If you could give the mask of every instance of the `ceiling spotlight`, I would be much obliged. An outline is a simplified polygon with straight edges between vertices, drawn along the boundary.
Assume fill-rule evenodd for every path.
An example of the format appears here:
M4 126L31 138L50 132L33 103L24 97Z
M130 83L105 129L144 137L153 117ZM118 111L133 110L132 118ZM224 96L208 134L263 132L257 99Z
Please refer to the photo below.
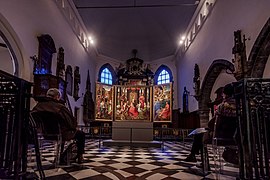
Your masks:
M88 37L90 44L94 45L92 44L94 44L94 39L90 36L88 36Z
M180 39L179 44L182 45L184 41L182 39L181 41Z
M187 37L183 36L182 35L181 40L185 40L185 38Z

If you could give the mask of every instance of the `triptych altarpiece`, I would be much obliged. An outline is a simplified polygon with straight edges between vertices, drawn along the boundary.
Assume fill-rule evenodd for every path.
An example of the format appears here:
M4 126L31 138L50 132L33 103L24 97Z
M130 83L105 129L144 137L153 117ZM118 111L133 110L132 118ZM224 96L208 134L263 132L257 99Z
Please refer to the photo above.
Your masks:
M138 85L134 84L130 85L109 85L100 83L96 83L96 100L95 119L105 121L129 121L164 122L171 122L172 114L172 83L151 86L143 85Z

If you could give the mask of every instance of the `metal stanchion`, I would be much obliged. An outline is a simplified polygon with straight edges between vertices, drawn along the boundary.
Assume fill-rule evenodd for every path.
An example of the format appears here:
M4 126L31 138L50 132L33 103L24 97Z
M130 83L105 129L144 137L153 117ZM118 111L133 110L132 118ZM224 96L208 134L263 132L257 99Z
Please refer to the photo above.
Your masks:
M99 128L99 150L101 146L101 125Z
M133 128L130 128L130 149L132 149L132 132Z
M161 128L161 134L162 146L162 151L164 151L164 146L163 133L163 128Z

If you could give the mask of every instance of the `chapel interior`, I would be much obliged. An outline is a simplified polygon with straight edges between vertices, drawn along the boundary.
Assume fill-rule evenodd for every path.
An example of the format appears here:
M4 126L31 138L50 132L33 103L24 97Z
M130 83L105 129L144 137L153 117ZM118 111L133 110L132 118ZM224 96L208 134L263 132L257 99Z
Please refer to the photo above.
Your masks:
M270 0L95 0L0 0L0 179L148 179L269 179L270 147ZM43 99L50 88L58 88L61 94L60 102L66 106L78 122L78 128L84 132L86 137L84 160L82 164L73 163L63 166L57 164L57 142L53 141L42 143L45 138L33 130L31 111L36 104ZM236 103L237 131L232 146L237 149L237 164L226 163L221 154L225 151L224 139L214 138L210 143L204 144L199 154L196 155L197 162L185 162L192 146L194 134L206 132L209 120L215 117L216 108L223 102L223 87L231 83L234 89L233 97ZM220 130L215 128L214 133Z

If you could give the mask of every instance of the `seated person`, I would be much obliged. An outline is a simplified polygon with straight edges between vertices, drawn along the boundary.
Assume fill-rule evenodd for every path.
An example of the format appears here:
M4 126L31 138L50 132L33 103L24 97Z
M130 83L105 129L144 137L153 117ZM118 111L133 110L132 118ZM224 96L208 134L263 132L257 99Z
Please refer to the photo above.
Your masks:
M194 140L192 146L191 152L185 160L185 161L190 162L195 162L197 161L195 155L200 153L199 152L202 148L204 143L212 142L212 134L214 130L215 119L219 117L224 116L227 118L231 118L227 120L231 123L233 123L227 126L232 126L228 129L233 129L229 132L218 132L224 137L228 137L233 136L236 130L236 107L235 99L233 99L233 95L234 91L233 86L232 84L227 84L223 89L223 101L222 103L218 105L217 109L216 109L214 117L208 122L208 132L206 133L195 134L194 136ZM235 158L239 157L236 155L236 151L228 148L226 148L223 154L223 158L227 161L234 164L238 164L238 160ZM236 159L231 159L229 158L233 157ZM235 121L235 122L231 122L231 120ZM230 153L229 157L228 153Z
M46 97L35 106L32 111L35 112L39 112L43 111L48 112L57 113L61 119L59 118L58 120L60 124L61 131L63 140L66 141L72 140L72 139L76 140L77 150L77 155L75 160L78 159L78 163L81 163L83 159L83 156L85 144L85 133L82 131L76 129L77 127L77 121L66 107L66 106L59 101L61 96L60 92L57 88L52 88L47 91Z

